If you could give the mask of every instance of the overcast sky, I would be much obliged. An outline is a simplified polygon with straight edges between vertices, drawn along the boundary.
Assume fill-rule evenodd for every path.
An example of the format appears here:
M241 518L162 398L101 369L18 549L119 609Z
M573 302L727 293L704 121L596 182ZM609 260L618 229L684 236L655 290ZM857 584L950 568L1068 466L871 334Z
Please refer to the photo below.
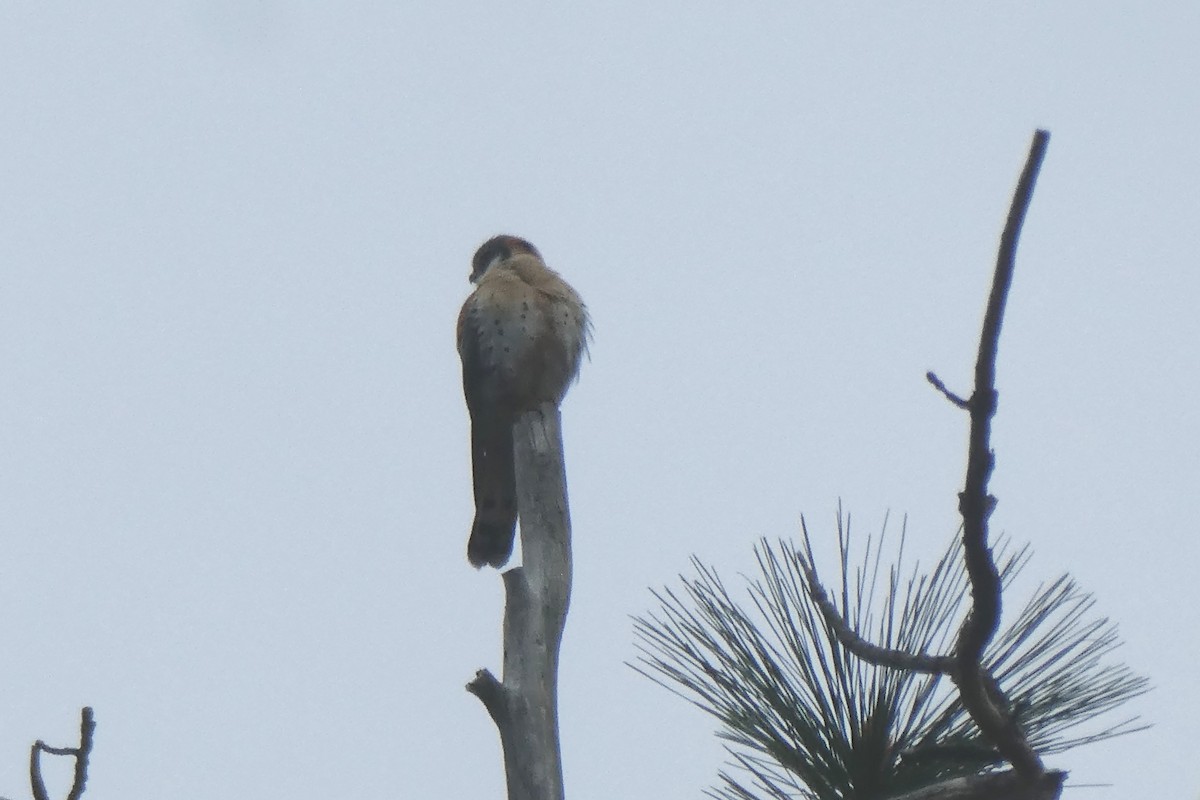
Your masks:
M501 581L464 561L471 506L468 436L453 331L474 248L498 231L528 237L587 300L596 325L592 358L563 407L575 537L575 587L561 661L561 727L569 797L695 799L724 761L712 720L624 666L635 654L629 616L652 609L648 587L674 583L694 552L735 583L758 537L794 536L802 512L829 559L839 498L863 534L907 513L910 551L931 560L955 530L967 420L924 383L927 368L966 393L998 236L1034 128L1053 133L1020 251L999 358L995 527L1036 548L1021 591L1069 570L1122 628L1122 659L1157 687L1128 708L1156 725L1150 732L1051 758L1071 774L1071 798L1196 798L1200 782L1195 754L1199 628L1195 499L1200 488L1200 271L1200 5L1193 3L814 4L809 2L391 3L216 0L96 3L0 2L0 796L27 797L28 744L74 742L80 706L94 705L98 725L88 798L502 797L503 775L496 729L464 685L479 666L500 667Z

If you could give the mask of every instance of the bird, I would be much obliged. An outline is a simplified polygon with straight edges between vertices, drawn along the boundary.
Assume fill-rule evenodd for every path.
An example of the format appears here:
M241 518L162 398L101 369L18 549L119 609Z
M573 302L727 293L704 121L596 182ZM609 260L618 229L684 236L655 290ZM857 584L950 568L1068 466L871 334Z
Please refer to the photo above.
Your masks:
M474 254L469 280L475 287L462 306L457 321L457 347L462 364L464 394L469 414L475 513L467 549L468 562L475 567L504 567L512 554L517 518L516 489L512 427L520 415L548 402L559 404L577 377L591 337L591 323L586 307L577 292L546 264L538 250L528 240L512 235L498 235L487 240Z

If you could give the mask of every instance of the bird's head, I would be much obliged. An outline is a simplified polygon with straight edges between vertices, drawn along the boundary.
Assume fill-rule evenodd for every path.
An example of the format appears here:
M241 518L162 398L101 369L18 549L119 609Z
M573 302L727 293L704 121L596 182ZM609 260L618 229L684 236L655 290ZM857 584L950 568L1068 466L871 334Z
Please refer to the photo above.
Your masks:
M498 235L485 242L476 252L472 260L472 271L469 278L472 283L477 283L487 271L497 264L516 255L523 254L531 255L541 260L541 255L531 243L519 237L508 235Z

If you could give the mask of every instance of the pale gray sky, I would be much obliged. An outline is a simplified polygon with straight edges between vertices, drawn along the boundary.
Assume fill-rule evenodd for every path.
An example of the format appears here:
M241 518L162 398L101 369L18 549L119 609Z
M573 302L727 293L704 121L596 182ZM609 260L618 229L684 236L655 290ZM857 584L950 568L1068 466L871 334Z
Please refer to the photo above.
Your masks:
M651 608L647 587L672 582L694 552L729 576L751 568L755 539L793 535L804 512L829 555L839 497L864 532L887 511L909 515L910 548L933 557L955 526L967 421L924 383L927 368L966 392L999 230L1034 127L1054 134L1022 244L1000 355L995 525L1037 548L1027 584L1070 570L1122 627L1125 660L1158 687L1131 707L1157 726L1150 732L1052 758L1078 782L1116 785L1070 790L1071 798L1196 797L1200 767L1191 756L1200 706L1194 498L1200 485L1198 392L1200 5L1177 3L827 4L800 2L513 3L58 2L0 4L0 795L22 797L30 741L73 742L80 705L93 704L99 725L88 798L502 797L498 735L479 703L461 688L479 666L499 667L500 580L468 568L463 551L471 515L467 427L452 333L474 247L497 231L527 236L587 299L597 326L592 359L563 407L575 529L576 583L561 664L561 716L567 786L571 798L696 798L723 762L710 719L622 665L634 655L629 616Z

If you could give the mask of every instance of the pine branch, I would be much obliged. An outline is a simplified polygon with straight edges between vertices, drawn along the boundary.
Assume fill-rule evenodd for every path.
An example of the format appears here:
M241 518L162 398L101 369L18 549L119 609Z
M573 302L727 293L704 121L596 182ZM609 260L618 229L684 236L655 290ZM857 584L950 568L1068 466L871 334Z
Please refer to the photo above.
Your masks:
M988 484L995 462L990 440L991 421L996 412L997 396L995 385L996 359L1003 316L1015 266L1016 247L1049 139L1048 131L1037 130L1014 196L998 252L996 269L983 324L975 372L975 388L968 402L971 423L965 485L958 502L963 522L963 544L966 567L971 582L972 608L959 634L955 649L957 668L955 678L965 705L980 728L1021 775L1032 783L1044 773L1043 764L1008 711L994 702L982 665L982 654L999 626L1002 605L1001 582L988 545L988 520L997 500L988 493Z

